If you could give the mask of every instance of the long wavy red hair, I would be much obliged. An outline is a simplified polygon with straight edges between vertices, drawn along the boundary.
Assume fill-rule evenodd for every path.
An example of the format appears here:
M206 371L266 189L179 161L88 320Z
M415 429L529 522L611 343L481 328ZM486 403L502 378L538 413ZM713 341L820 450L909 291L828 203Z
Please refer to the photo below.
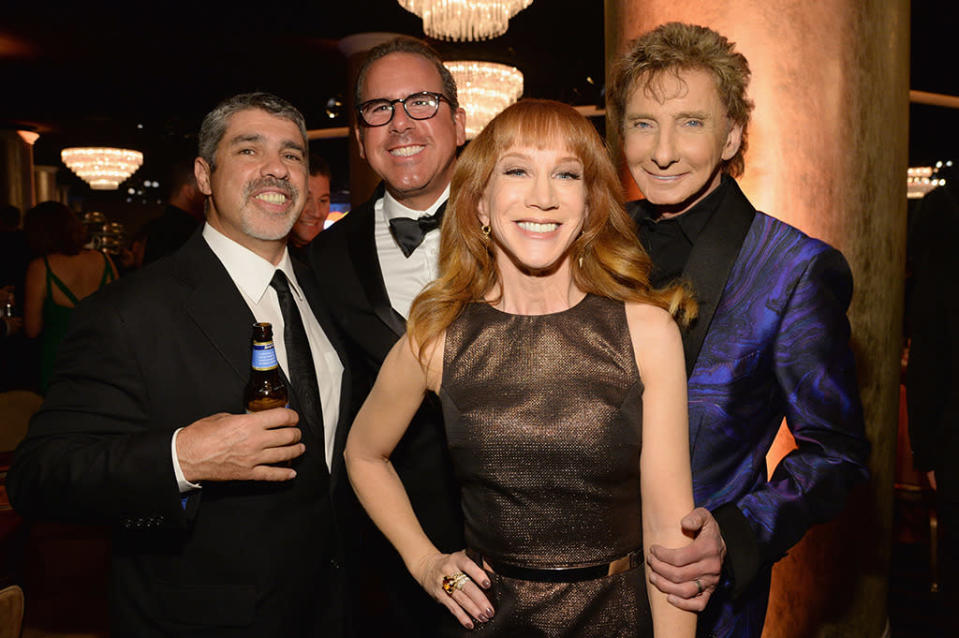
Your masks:
M646 302L669 310L684 324L695 316L695 303L684 289L676 287L661 290L653 289L649 284L650 260L637 238L634 223L623 208L621 186L603 141L588 120L569 105L549 100L526 99L512 105L496 116L466 148L459 159L451 182L451 194L442 224L439 260L440 276L415 299L410 312L408 331L420 348L420 353L446 329L468 303L487 300L498 291L499 275L494 255L494 243L484 237L478 217L478 207L498 159L513 147L523 147L539 149L562 146L582 162L588 212L582 231L569 249L570 267L575 285L585 292L623 301Z

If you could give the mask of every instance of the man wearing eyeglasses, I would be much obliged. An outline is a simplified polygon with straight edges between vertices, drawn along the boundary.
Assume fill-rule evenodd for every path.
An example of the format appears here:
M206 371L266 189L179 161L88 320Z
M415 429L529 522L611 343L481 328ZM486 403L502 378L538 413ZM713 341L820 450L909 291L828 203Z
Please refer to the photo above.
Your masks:
M360 206L315 239L309 249L309 263L319 276L321 291L349 344L362 388L356 388L356 413L388 352L403 333L413 298L438 275L439 223L446 204L458 146L465 143L465 111L458 106L455 82L434 50L419 40L406 37L392 40L372 49L358 71L355 87L355 133L361 155L382 179L371 200ZM357 513L358 520L349 523L357 550L351 565L355 630L357 636L437 637L457 628L444 608L432 601L412 579L394 550L364 515ZM463 546L459 491L451 472L438 397L429 394L390 460L405 485L414 509L427 534L441 551L455 551Z

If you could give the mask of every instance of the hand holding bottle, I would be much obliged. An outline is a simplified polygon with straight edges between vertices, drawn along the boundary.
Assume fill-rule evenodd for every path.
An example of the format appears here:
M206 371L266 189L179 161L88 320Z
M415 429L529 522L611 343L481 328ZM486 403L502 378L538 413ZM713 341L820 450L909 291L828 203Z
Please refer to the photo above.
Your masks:
M241 480L281 481L293 479L297 474L292 468L275 466L296 458L305 453L305 445L300 443L301 431L297 426L298 414L286 408L274 408L259 412L240 415L221 413L198 420L180 431L176 442L178 459L185 479L191 482Z

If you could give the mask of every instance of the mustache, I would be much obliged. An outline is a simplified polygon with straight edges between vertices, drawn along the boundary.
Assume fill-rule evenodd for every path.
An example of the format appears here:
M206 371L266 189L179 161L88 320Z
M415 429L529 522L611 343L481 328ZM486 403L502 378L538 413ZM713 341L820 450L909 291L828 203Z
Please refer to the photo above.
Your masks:
M286 181L274 177L266 176L257 179L247 183L244 188L244 199L250 198L255 191L265 188L271 188L282 191L288 198L294 200L298 199L299 193L298 189Z

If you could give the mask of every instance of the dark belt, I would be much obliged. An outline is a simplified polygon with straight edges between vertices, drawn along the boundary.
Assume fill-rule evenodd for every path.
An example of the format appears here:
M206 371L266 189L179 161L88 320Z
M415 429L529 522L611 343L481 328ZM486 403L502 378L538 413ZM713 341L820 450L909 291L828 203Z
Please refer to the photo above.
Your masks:
M468 556L485 570L511 578L529 581L542 582L558 582L567 583L591 580L627 571L642 566L643 562L643 551L638 549L610 562L581 567L539 568L524 567L501 562L496 560L492 561L475 550L468 548L466 552Z

